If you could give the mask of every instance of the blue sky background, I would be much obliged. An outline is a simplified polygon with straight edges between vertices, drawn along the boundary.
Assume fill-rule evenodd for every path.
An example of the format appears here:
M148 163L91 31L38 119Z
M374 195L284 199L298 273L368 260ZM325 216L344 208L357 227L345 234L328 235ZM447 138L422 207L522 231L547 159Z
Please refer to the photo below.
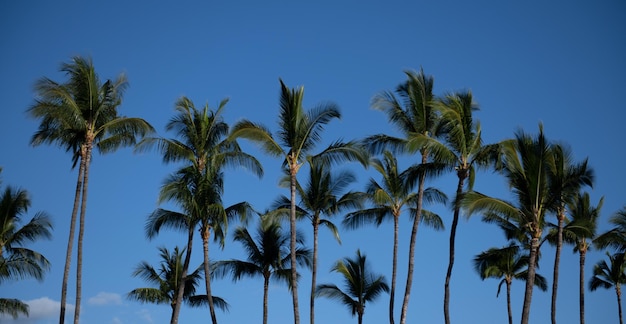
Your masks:
M24 113L34 100L33 83L43 76L62 82L59 65L76 55L91 56L102 80L125 72L130 82L120 113L147 119L162 136L166 122L174 115L173 102L184 94L197 104L215 107L224 98L230 98L224 117L232 124L245 117L277 130L279 77L290 87L305 86L305 107L329 100L339 104L344 118L331 123L324 133L324 145L339 138L352 139L378 133L396 134L382 113L370 109L370 99L381 91L390 90L406 79L402 71L422 69L435 78L435 94L470 88L481 108L474 117L481 121L485 144L511 137L518 128L534 134L542 122L548 138L570 144L578 160L588 158L597 175L591 201L605 197L600 230L609 229L608 218L626 204L624 192L624 90L626 86L626 4L622 1L529 1L521 3L482 1L369 1L266 2L164 1L1 1L0 8L0 97L2 101L0 140L3 185L19 186L29 191L33 203L28 215L44 210L54 217L54 239L31 246L46 255L53 264L43 283L31 280L1 285L0 296L19 298L31 304L31 319L1 320L8 323L56 323L76 173L67 154L57 147L31 147L28 143L38 124ZM177 165L163 165L157 152L134 154L129 148L108 156L95 155L91 169L84 259L82 323L166 323L170 317L169 306L144 305L124 299L129 290L146 285L130 274L141 260L158 263L158 246L184 245L185 236L168 231L151 241L146 240L143 229L147 215L155 209L160 183ZM472 266L472 258L481 251L507 244L500 230L476 217L460 221L456 262L451 285L451 319L457 323L500 323L506 321L506 296L496 298L497 280L481 281ZM409 323L443 323L443 287L447 263L448 233L421 227L418 235L415 274L408 317ZM321 231L318 283L340 283L340 277L328 271L337 259L353 256L358 247L367 255L373 270L391 277L391 223L341 233L343 244L338 245L327 231ZM278 187L280 160L266 157L255 147L245 142L244 147L261 160L267 173L261 181L245 171L226 172L225 204L247 200L261 211L286 190ZM220 323L254 323L262 321L262 280L258 278L233 283L228 279L213 282L214 293L231 303L230 313L218 312ZM564 324L578 320L578 257L568 246L563 249L557 319ZM587 323L616 323L617 307L613 289L586 293ZM292 323L291 299L284 284L272 284L269 294L269 323ZM320 298L316 303L317 323L344 323L356 321L342 305ZM399 315L406 273L410 224L405 216L401 228L396 319ZM475 189L498 197L509 198L503 179L488 172L478 175ZM550 315L550 292L534 291L530 322L548 323ZM367 306L364 319L367 324L387 322L388 295ZM229 239L223 252L214 243L209 250L213 260L243 257L241 247ZM299 289L302 321L308 322L309 271L303 271ZM209 310L182 308L180 323L209 322ZM543 247L539 272L550 279L555 249ZM513 283L514 321L519 320L523 298L523 282ZM457 181L451 174L429 183L452 195ZM358 190L373 173L356 165L345 165L359 174ZM603 252L590 252L586 266L587 280ZM443 217L448 228L452 212L443 206L428 206ZM201 245L197 239L192 264L201 263ZM74 260L68 302L74 301ZM401 158L403 169L417 159ZM311 234L310 224L302 221L300 228Z

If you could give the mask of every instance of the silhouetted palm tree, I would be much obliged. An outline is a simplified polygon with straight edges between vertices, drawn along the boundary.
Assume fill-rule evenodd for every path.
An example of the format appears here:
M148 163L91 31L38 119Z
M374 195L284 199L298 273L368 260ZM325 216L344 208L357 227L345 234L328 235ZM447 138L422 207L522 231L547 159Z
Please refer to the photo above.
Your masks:
M300 324L299 313L297 282L296 241L296 198L297 174L303 164L314 158L318 163L329 164L336 161L358 161L365 165L367 164L367 157L363 150L355 142L334 142L320 153L312 157L313 149L321 140L321 133L325 125L334 119L340 118L339 108L335 104L329 103L320 105L307 112L303 107L304 88L290 89L280 80L281 89L279 119L279 129L275 138L267 127L248 120L241 121L234 126L231 132L230 138L245 138L259 144L266 153L276 157L284 158L283 164L290 177L290 226L291 238L290 243L292 279L293 284L292 291L294 318L294 324Z
M23 246L26 242L33 242L43 239L51 239L52 225L49 216L43 212L38 212L28 223L21 225L24 216L31 204L28 194L25 190L16 189L6 186L0 196L0 284L9 280L17 280L31 277L41 281L45 273L50 267L49 261L39 253ZM0 314L7 314L15 318L20 314L28 315L28 305L16 299L6 298L0 298Z
M502 285L506 285L507 306L508 320L509 324L513 324L511 304L511 287L513 279L523 280L527 279L528 264L529 260L528 255L521 255L519 246L512 244L503 248L493 248L481 253L474 258L474 266L482 280L489 278L501 279L498 288L496 297L499 295ZM547 290L547 283L544 277L536 273L534 279L534 285L545 291Z
M258 226L255 239L252 237L246 228L240 227L235 231L234 240L242 244L247 253L247 260L234 260L220 261L215 264L214 275L221 277L228 273L232 274L233 280L237 281L245 276L262 276L264 280L263 285L263 323L268 324L268 301L269 281L273 278L287 283L291 287L290 253L289 249L290 235L282 231L281 224L274 220L264 219ZM302 235L298 235L297 241L300 246L296 251L297 263L303 266L311 267L311 251L303 247L304 241Z
M587 166L587 159L580 163L574 163L572 153L568 146L561 144L555 144L552 148L552 163L550 163L549 174L550 192L554 197L554 205L553 209L557 218L557 224L556 247L552 286L551 313L551 318L552 324L556 324L556 305L559 276L559 268L560 258L563 241L563 228L565 220L566 206L576 199L578 193L582 186L586 185L591 187L593 180L593 170Z
M397 267L397 259L399 228L399 218L403 212L408 212L412 218L417 202L417 194L413 192L415 185L413 173L418 170L419 166L412 166L403 171L398 169L397 161L391 152L385 150L382 160L375 158L371 159L370 166L382 176L382 180L380 184L374 179L369 180L364 197L372 204L371 208L363 209L347 214L343 222L344 226L351 228L357 228L367 223L374 223L378 226L387 219L391 218L393 222L392 276L390 293L389 312L390 323L393 323ZM437 215L422 212L422 220L436 229L443 229L443 223ZM445 202L447 197L434 189L426 189L424 193L426 200Z
M106 80L103 84L97 75L92 60L81 57L74 57L71 62L62 64L60 70L67 75L68 79L66 83L59 83L47 78L39 79L35 86L37 97L35 103L28 111L30 116L40 120L39 130L32 137L31 144L35 146L42 144L56 144L72 154L73 167L79 164L78 176L72 213L63 279L61 297L60 324L64 323L65 317L67 288L73 245L77 213L80 206L80 221L78 237L76 297L74 319L75 324L79 323L80 307L82 292L82 265L84 224L86 212L90 165L94 148L103 154L113 152L121 147L134 145L137 139L153 131L152 127L143 119L126 117L118 115L118 109L122 101L123 94L128 85L126 78L122 73L114 80Z
M553 200L549 190L547 173L550 161L551 147L544 135L542 126L540 124L538 136L531 136L520 130L516 134L515 139L502 143L503 153L501 164L498 169L506 178L516 200L516 204L500 199L489 197L474 191L466 193L462 202L463 207L467 209L469 215L479 211L491 216L495 215L503 219L513 220L528 238L527 242L520 240L523 244L529 244L529 261L521 323L528 324L530 312L530 308L540 244L542 240L546 212L552 205Z
M421 156L420 166L422 170L418 175L417 203L415 215L422 215L422 204L426 178L437 174L446 169L445 165L433 163L431 153L424 143L426 138L434 134L438 116L433 107L433 78L422 71L418 73L411 71L406 71L407 80L398 86L395 91L396 95L391 91L385 91L375 96L372 102L372 107L382 111L386 114L390 123L397 127L404 137L400 138L382 134L371 136L364 141L373 153L379 153L385 150L389 150L395 153L400 153L404 152L413 153L419 152ZM413 278L415 249L417 234L421 217L414 217L409 246L409 256L407 278L400 319L400 324L405 324Z
M607 289L614 288L616 293L618 307L618 311L620 324L623 324L621 301L621 285L626 283L626 263L624 259L624 253L616 253L612 255L607 252L610 263L609 265L605 260L599 261L594 267L593 276L589 283L590 290L593 291L600 287Z
M338 300L349 308L353 316L357 314L358 324L362 323L364 313L367 302L373 302L381 293L389 291L389 287L385 281L384 276L373 273L366 262L366 256L361 254L360 250L357 250L355 259L345 258L339 261L333 266L332 271L337 272L343 276L345 287L345 291L332 284L322 284L317 287L315 295Z
M297 182L297 189L300 200L297 207L298 211L298 217L305 217L310 219L313 229L313 257L310 300L310 323L314 323L315 313L315 295L317 272L317 267L319 256L318 246L319 228L323 226L329 229L333 234L336 240L341 243L338 230L330 218L339 212L362 207L362 194L357 192L345 192L347 187L356 181L354 173L347 171L332 173L328 165L311 163L307 181L304 186ZM276 202L274 207L285 210L290 209L290 199L282 195Z
M203 295L196 295L196 289L202 277L203 268L202 264L182 280L178 274L181 273L183 265L183 254L185 249L180 250L176 246L171 253L166 247L159 247L159 255L161 259L160 265L157 269L145 261L141 262L133 272L133 276L142 278L154 287L136 288L127 294L127 299L138 301L142 303L167 304L171 307L173 313L175 311L179 286L183 285L184 296L183 301L193 307L197 307L207 305L207 297ZM219 309L228 310L228 304L222 299L216 296L212 296L215 304Z
M203 243L204 271L210 274L208 242L212 231L215 239L223 247L225 234L228 228L228 222L238 215L244 219L251 212L251 208L245 201L225 208L222 203L223 185L223 168L227 166L244 167L260 176L263 172L260 163L252 156L242 151L236 141L227 140L229 128L221 115L228 100L221 101L216 111L212 111L207 104L201 109L197 109L192 101L182 96L176 103L175 108L177 113L166 126L166 130L176 132L177 138L168 139L157 137L145 138L136 148L140 151L155 147L162 153L164 163L184 161L185 166L167 180L160 193L160 201L175 201L185 212L180 213L159 209L151 217L147 228L151 236L157 234L162 225L188 231L188 242L182 275L186 275L191 254L193 230L198 226ZM209 274L205 276L205 285L212 322L216 324L217 320L213 305ZM174 312L173 323L177 323L180 306ZM178 306L183 297L182 285L178 294Z

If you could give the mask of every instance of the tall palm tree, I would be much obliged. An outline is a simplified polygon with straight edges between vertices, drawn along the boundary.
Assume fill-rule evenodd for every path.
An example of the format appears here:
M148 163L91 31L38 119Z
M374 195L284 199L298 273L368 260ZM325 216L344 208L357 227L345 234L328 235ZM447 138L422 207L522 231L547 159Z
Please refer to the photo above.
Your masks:
M27 110L30 116L40 120L39 128L30 141L33 146L44 144L56 144L72 154L73 167L79 165L74 201L71 217L61 295L60 323L64 323L66 306L67 290L77 215L80 207L80 220L78 237L77 260L76 295L74 323L79 323L80 307L82 292L82 265L84 226L87 202L90 165L94 148L103 154L113 152L121 147L134 145L137 139L153 131L152 127L144 119L119 116L118 111L124 92L128 85L126 78L122 73L114 80L101 81L96 73L92 60L76 56L68 63L62 63L60 70L69 78L65 83L59 83L45 77L37 81L35 87L37 97L34 105Z
M450 230L449 249L449 258L444 287L444 318L446 324L450 323L449 305L450 301L450 284L455 258L455 243L460 211L460 204L466 185L468 190L472 190L477 168L486 168L490 166L499 144L483 145L480 124L473 117L473 112L478 110L478 106L474 101L471 91L465 91L448 94L436 100L434 107L440 115L440 119L437 125L436 135L443 139L443 143L432 137L427 137L427 146L432 155L436 156L436 160L445 163L456 171L458 179L453 209L453 217Z
M171 253L166 247L159 247L159 255L161 258L160 266L156 269L146 261L141 262L136 268L133 273L133 277L140 277L155 287L137 288L127 294L127 299L138 301L142 303L169 304L173 313L176 306L179 286L183 285L184 297L184 302L193 307L207 305L207 300L206 296L200 295L196 295L196 290L202 275L203 267L201 265L188 275L182 281L178 275L182 270L184 247L181 251L177 246ZM228 304L222 299L216 296L212 296L217 307L224 310L228 310Z
M496 298L499 294L504 283L506 287L508 320L509 324L513 324L511 304L511 287L513 279L522 280L526 280L527 276L529 257L520 253L520 247L514 243L504 248L492 248L477 255L474 259L474 267L480 276L482 280L489 278L501 279L498 288ZM535 274L534 285L545 291L547 290L547 283L545 278L538 274Z
M226 208L222 203L223 185L223 170L226 166L243 167L261 176L263 172L260 163L252 156L242 151L237 143L228 139L229 125L223 120L222 113L229 100L222 100L215 112L207 104L201 109L197 109L192 101L186 97L181 97L175 104L176 115L166 124L166 131L174 131L178 137L169 139L160 137L145 138L135 149L142 151L156 147L162 155L165 163L182 161L184 165L178 172L167 180L160 193L160 202L171 201L178 203L185 212L181 213L159 209L149 217L147 228L149 238L157 234L162 225L188 231L186 254L181 277L186 275L190 259L194 229L198 226L203 244L206 295L212 321L215 324L217 320L211 295L208 242L212 231L215 239L223 247L229 221L238 216L245 218L252 209L245 201ZM172 318L173 324L177 321L184 292L181 285L178 292L178 301Z
M248 120L242 120L233 127L230 137L234 139L239 138L245 138L259 144L266 153L276 157L284 158L283 165L290 176L290 229L291 237L290 241L293 309L294 313L294 324L300 324L298 297L296 246L296 200L297 174L303 164L313 159L321 163L327 164L338 161L358 161L365 165L367 164L367 156L360 146L353 142L344 143L339 141L332 143L320 153L312 155L314 148L321 140L321 132L329 122L341 116L338 106L332 103L322 104L307 112L303 107L304 88L290 89L279 79L281 87L279 119L279 130L274 138L269 129L262 125Z
M430 175L435 175L444 170L444 166L431 161L432 157L428 147L424 145L424 139L433 135L438 117L433 106L433 87L434 81L432 76L426 75L421 69L418 73L411 71L405 72L407 80L398 86L395 91L396 96L393 91L386 91L374 96L372 103L372 108L383 111L387 116L389 121L403 134L403 138L381 134L368 137L365 142L372 152L379 153L388 150L398 153L406 152L411 153L419 152L421 156L421 165L424 170L419 173L418 181L416 215L421 215L423 196L425 188L425 180ZM413 277L416 238L421 217L414 217L409 246L409 257L406 286L403 301L400 319L400 324L405 324Z
M371 158L370 166L382 176L382 184L371 178L366 189L365 197L373 206L369 208L358 210L346 215L343 224L349 228L356 228L368 223L375 223L378 227L385 219L392 218L393 222L392 278L391 283L389 309L389 317L390 323L394 323L394 307L397 272L397 260L399 228L399 219L403 212L411 213L417 202L417 194L412 191L415 186L414 177L410 175L419 168L415 165L403 171L399 170L396 159L390 151L384 151L383 159ZM437 229L443 228L443 223L439 217L429 217L436 215L422 213L422 218ZM445 202L446 196L436 191L426 189L425 198Z
M591 205L589 193L579 193L576 200L568 204L571 220L563 227L563 237L566 243L574 243L574 252L578 251L579 255L579 295L580 323L584 324L585 320L585 315L584 313L585 305L584 301L585 293L584 279L585 280L584 270L586 255L587 251L591 248L591 243L589 239L593 240L596 236L596 232L601 209L603 204L603 196L595 206Z
M329 219L334 215L343 211L362 207L362 196L359 192L346 191L347 187L356 181L356 176L352 172L344 171L332 173L329 167L322 164L311 163L307 183L302 187L298 181L297 190L300 197L300 201L297 207L299 213L299 217L305 217L310 220L313 228L313 256L310 301L310 324L314 323L315 313L315 294L317 271L317 267L319 255L318 247L319 227L323 226L329 229L333 234L336 240L341 243L338 230L334 223ZM290 199L282 195L276 202L275 207L287 210L290 208Z
M554 144L551 151L553 161L550 165L549 172L550 193L554 196L554 209L557 219L557 227L556 248L553 275L551 305L551 318L552 324L556 324L556 305L559 275L559 267L561 251L563 243L563 229L565 218L567 204L571 203L576 197L582 186L586 185L591 187L594 178L593 171L587 164L587 159L580 163L574 163L573 159L573 155L569 147L563 144Z
M41 239L51 239L52 224L48 215L43 212L38 212L28 223L21 225L24 216L31 204L30 198L25 190L16 189L6 186L0 196L0 284L9 280L17 280L31 277L40 281L43 280L44 274L50 267L49 261L40 253L23 246L26 242L34 242ZM0 314L7 314L15 318L20 314L28 315L28 305L16 299L0 298Z
M504 219L513 219L529 238L529 262L522 314L522 324L527 324L529 320L531 302L540 244L542 240L545 223L545 214L552 205L547 176L550 159L550 153L551 147L544 135L541 124L537 136L532 136L520 130L516 133L514 140L502 142L502 156L498 170L505 176L516 200L516 204L497 198L490 197L474 191L466 193L461 203L469 215L479 211L489 215L495 214Z
M599 261L594 267L593 277L589 283L590 290L593 291L600 287L607 289L614 288L616 293L620 324L623 324L621 301L621 285L626 283L626 263L624 257L624 253L616 253L612 255L607 252L610 263L609 265L605 260Z
M366 262L366 256L361 254L360 250L357 250L355 259L345 258L336 262L331 271L336 272L342 275L345 283L345 290L342 290L333 284L322 284L317 287L315 296L319 296L338 300L350 309L352 316L357 315L358 323L362 323L364 313L367 302L373 302L381 293L389 291L389 287L383 275L378 275L372 272Z
M242 244L247 253L247 260L234 260L220 261L215 264L214 275L223 276L228 273L232 274L233 280L237 281L245 276L262 276L264 280L263 285L263 323L268 324L268 295L270 279L274 278L287 283L291 286L290 251L289 252L290 234L283 232L279 222L265 219L258 226L254 239L245 227L240 227L235 231L234 240ZM311 250L304 248L304 240L302 235L298 235L297 241L300 246L296 250L297 261L302 266L311 267Z

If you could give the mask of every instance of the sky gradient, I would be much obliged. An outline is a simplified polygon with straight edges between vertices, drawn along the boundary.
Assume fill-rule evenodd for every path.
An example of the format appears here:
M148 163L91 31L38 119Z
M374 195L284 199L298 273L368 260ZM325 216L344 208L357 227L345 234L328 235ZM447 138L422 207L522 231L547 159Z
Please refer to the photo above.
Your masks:
M392 90L405 79L404 70L423 70L434 77L436 95L470 88L481 109L474 116L481 122L485 144L512 137L519 128L534 135L542 122L548 139L568 143L579 161L587 157L596 174L594 188L589 190L594 204L604 195L599 231L609 229L608 218L626 204L624 162L624 90L626 86L626 4L622 1L532 1L521 3L438 1L316 1L314 5L291 1L249 2L183 1L179 2L113 1L105 2L4 1L0 3L0 95L3 100L0 134L2 183L29 191L33 202L28 215L44 210L54 218L53 240L31 245L53 263L43 282L28 280L0 285L0 296L18 298L31 304L31 317L5 323L56 323L76 174L71 168L71 156L58 147L31 147L29 141L39 124L24 113L34 103L34 82L44 76L60 82L66 79L57 69L76 55L91 57L101 80L125 73L130 83L120 110L121 115L145 118L162 136L170 137L164 126L174 114L174 102L183 94L200 106L216 107L223 98L230 98L224 117L231 125L245 117L277 131L279 77L290 87L305 86L305 108L328 100L340 105L342 120L332 121L323 133L324 141L319 148L337 139L356 139L379 133L397 134L382 112L370 109L370 99L380 91ZM170 318L169 306L146 305L127 300L124 294L146 283L130 274L140 261L158 264L158 246L172 247L185 244L185 234L167 231L150 241L145 238L144 222L157 205L158 192L165 177L180 165L164 165L157 152L134 154L130 148L108 155L94 154L90 177L84 257L82 323L165 323ZM461 219L457 236L457 258L451 284L451 320L456 323L501 323L506 321L506 296L496 297L498 280L481 280L472 267L472 258L485 249L507 245L501 230L474 217ZM408 315L408 323L443 323L443 299L451 210L442 206L427 206L442 216L447 230L438 232L422 226L418 232L415 275ZM317 282L340 284L340 277L329 272L333 263L342 257L353 257L357 248L367 255L375 272L391 277L392 223L355 230L341 229L341 246L325 230L320 231L320 259ZM245 200L262 211L288 189L279 188L280 160L267 157L252 144L243 141L242 147L262 160L266 175L261 180L246 172L226 170L225 205ZM233 283L228 279L213 282L214 294L227 300L232 310L216 313L221 324L257 323L261 321L262 280L258 278ZM578 321L578 258L567 245L562 252L557 319L564 324ZM616 323L617 307L613 289L586 293L587 323ZM284 284L272 284L269 294L269 323L293 323L291 298ZM331 300L316 300L316 322L326 324L355 323L348 310ZM399 317L406 272L410 223L405 216L401 224L396 321ZM510 199L504 179L487 171L476 177L476 190L498 197ZM534 291L530 323L549 323L550 292ZM364 323L387 323L388 294L366 307ZM209 246L212 260L243 258L242 247L229 236L223 252L216 243ZM302 323L308 322L309 271L303 271L299 288ZM551 281L555 249L544 245L538 272ZM181 309L180 323L210 322L208 309ZM514 321L520 321L524 282L514 282L512 301ZM453 196L457 178L449 175L428 183ZM360 182L352 188L359 191L374 173L352 163L340 167L356 171ZM586 259L587 281L594 265L605 253L593 250ZM192 265L202 261L200 240L196 239ZM73 304L75 267L73 260L68 299ZM311 224L303 221L298 224L311 242ZM418 159L401 157L402 169Z

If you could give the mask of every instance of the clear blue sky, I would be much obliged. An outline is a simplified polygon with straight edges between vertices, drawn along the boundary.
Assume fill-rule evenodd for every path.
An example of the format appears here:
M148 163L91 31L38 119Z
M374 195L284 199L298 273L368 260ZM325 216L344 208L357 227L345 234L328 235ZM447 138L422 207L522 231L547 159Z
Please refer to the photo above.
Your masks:
M0 296L19 298L31 304L31 320L5 321L9 323L55 323L57 317L63 267L76 174L70 156L57 147L30 147L29 141L38 124L24 113L34 100L33 83L43 75L62 82L59 65L76 55L91 56L102 79L126 73L130 83L120 113L145 118L164 136L164 125L173 115L173 102L184 94L197 104L215 107L222 98L230 98L225 117L231 125L244 117L277 129L279 77L292 87L305 85L305 106L310 107L327 99L340 105L343 119L332 122L323 135L326 141L357 138L377 133L395 133L382 113L369 108L370 99L378 92L391 89L404 80L403 70L421 68L435 77L435 94L470 88L481 108L475 117L481 121L486 144L511 137L518 127L535 134L541 121L549 138L569 143L579 161L587 156L597 175L591 200L605 197L600 230L609 229L608 218L625 204L624 137L626 73L626 6L623 1L533 1L520 3L449 1L315 1L315 5L296 1L220 1L106 1L1 1L0 8L0 97L2 101L0 140L3 185L19 186L30 191L33 203L29 215L43 210L54 216L54 239L32 246L47 256L53 265L42 284L32 279L0 286ZM124 299L127 292L146 283L130 275L140 260L158 263L157 246L184 245L184 235L167 231L151 242L145 239L143 228L147 215L155 209L159 186L176 165L163 166L157 152L135 155L129 148L112 155L95 155L92 163L85 242L82 323L164 323L169 319L170 307L146 305ZM470 260L483 250L507 244L499 230L475 217L459 223L457 260L452 280L451 319L456 323L501 323L506 321L506 299L496 298L497 280L480 281ZM417 264L408 317L410 323L443 323L443 286L447 263L448 233L422 227L418 233ZM378 228L341 232L343 244L339 245L323 230L320 239L319 283L340 282L340 277L328 272L333 262L360 249L368 256L374 271L391 276L391 223ZM226 172L225 204L246 200L262 211L276 196L287 192L277 186L280 160L265 157L253 145L243 146L261 159L267 174L261 181L244 172ZM224 298L232 305L230 313L218 312L220 323L257 323L261 321L262 280L247 279L234 284L229 280L214 281L214 294ZM578 318L578 257L567 246L563 251L558 307L559 323L575 323ZM613 323L618 320L614 290L600 290L586 294L588 323ZM269 323L292 323L291 299L285 285L273 284L269 293ZM317 323L355 323L346 308L321 298L316 303ZM500 197L509 198L503 179L488 173L478 175L475 189ZM548 323L550 315L550 293L534 290L531 323ZM398 296L403 294L408 251L409 224L406 217L401 225ZM364 323L387 322L387 295L367 306ZM241 247L229 238L224 251L211 244L212 259L242 258ZM304 270L300 286L301 319L308 323L309 272ZM209 322L208 310L181 309L180 323ZM543 247L539 272L550 279L555 249ZM523 282L513 283L513 314L518 322L523 298ZM430 183L452 195L456 182L450 175ZM586 268L587 278L604 252L590 252ZM347 164L359 174L360 185L375 174ZM432 205L449 226L451 217L449 209ZM198 243L191 263L199 264L202 259ZM70 284L68 301L74 303L74 285ZM310 233L310 224L302 221L300 228ZM396 302L399 317L401 297ZM411 161L402 158L403 168Z

